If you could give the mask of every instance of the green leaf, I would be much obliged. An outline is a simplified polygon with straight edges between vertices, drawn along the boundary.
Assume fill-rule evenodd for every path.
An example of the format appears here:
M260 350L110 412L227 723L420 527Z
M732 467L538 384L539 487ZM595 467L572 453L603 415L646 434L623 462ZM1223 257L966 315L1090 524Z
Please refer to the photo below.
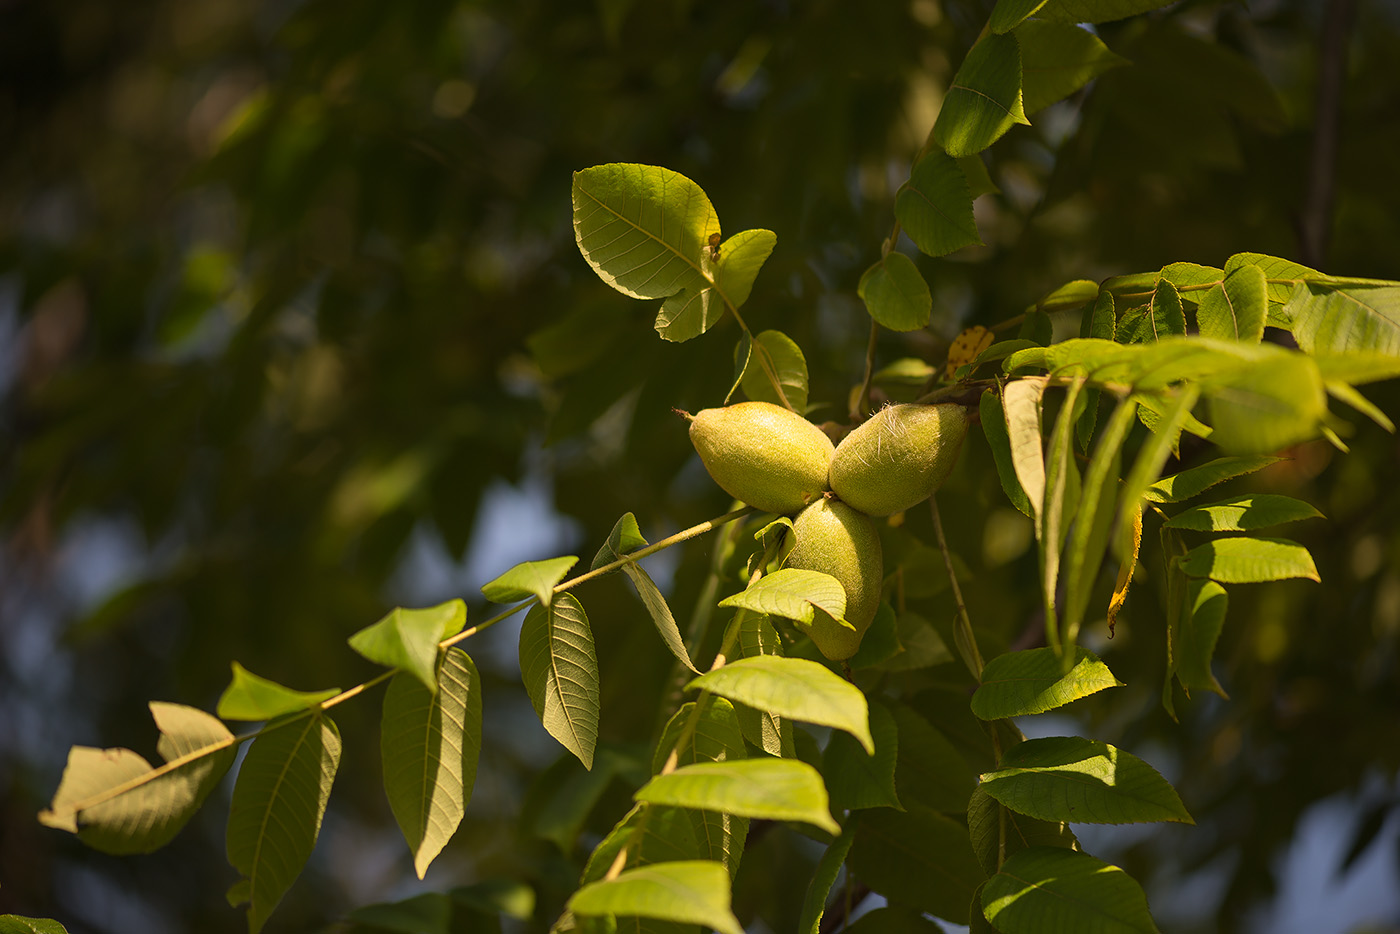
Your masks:
M971 896L984 877L970 846L967 827L928 808L911 804L906 812L882 808L861 811L851 817L857 824L856 838L847 863L858 878L874 890L901 904L911 906L960 924L968 923Z
M1039 820L1005 808L982 788L973 791L967 810L967 819L971 844L983 871L989 875L995 874L999 863L1004 859L1032 846L1074 847L1078 842L1066 823Z
M1046 496L1040 516L1037 538L1039 544L1043 605L1047 614L1053 620L1059 586L1059 569L1062 547L1069 523L1077 509L1081 481L1073 457L1074 405L1083 387L1083 380L1077 380L1069 386L1061 406L1049 444L1049 457L1046 469Z
M1026 849L1007 860L983 890L981 903L986 917L1003 934L1042 934L1046 932L1073 932L1077 934L1158 934L1141 887L1126 872L1083 853L1055 847L1036 847Z
M1041 820L1115 824L1158 821L1194 823L1173 788L1158 772L1141 759L1107 744L1079 737L1047 737L1019 743L1004 753L998 768L982 774L979 787L1010 809Z
M1282 460L1273 456L1231 456L1217 459L1204 464L1161 479L1150 485L1143 496L1147 501L1155 503L1175 503L1187 500L1224 481L1249 474Z
M1033 308L1025 313L1023 321L1018 333L1018 339L1026 341L1035 346L1046 346L1052 343L1054 335L1054 325L1047 312Z
M738 722L745 739L769 755L790 758L795 757L792 721L770 711L756 709L747 705L743 705L737 709ZM736 659L767 655L784 656L781 639L768 617L742 611L737 613L732 625L738 626Z
M1325 278L1315 270L1289 260L1257 253L1241 253L1230 256L1223 268L1226 276L1247 265L1256 265L1265 273L1269 306L1267 324L1291 329L1293 321L1285 315L1284 308L1293 294L1296 285L1303 280L1311 278Z
M60 784L49 809L40 813L39 820L45 825L77 834L86 844L104 852L118 854L152 852L169 842L195 813L232 764L235 753L235 739L219 720L195 708L153 701L148 705L161 736L157 748L166 764L206 749L210 751L160 776L145 778L153 769L146 759L131 750L72 746Z
M932 150L921 157L912 169L910 179L896 192L895 205L896 217L904 231L922 252L931 256L943 256L967 246L981 244L973 211L973 200L966 175L956 160L939 150Z
M1036 520L1037 535L1042 530L1040 517L1045 497L1046 480L1041 431L1041 402L1046 383L1043 379L1020 379L1007 383L1003 388L1003 403L1010 454L1016 477L1032 511L1029 515Z
M1214 285L1219 283L1226 277L1223 269L1186 262L1176 262L1163 267L1158 274L1159 280L1164 279L1169 282L1180 292L1185 292L1184 298L1191 301L1199 302L1205 290Z
M776 233L765 229L749 229L734 235L719 245L719 259L714 271L715 287L729 306L737 309L747 302L758 273L771 254L776 244Z
M1189 383L1179 391L1158 427L1140 449L1137 457L1124 482L1115 541L1117 554L1128 553L1127 543L1132 536L1133 525L1140 527L1141 503L1146 487L1157 477L1171 452L1171 447L1181 425L1189 414L1197 396L1197 386Z
M235 661L232 665L232 681L222 694L216 709L218 716L224 719L251 721L275 719L286 714L314 707L339 693L339 688L334 688L313 692L299 692L252 674Z
M684 704L666 726L656 746L651 767L652 774L662 772L674 749L677 765L683 766L697 762L742 760L747 756L737 710L727 699L710 695L701 701ZM694 835L699 843L694 855L717 860L729 868L731 875L737 874L748 828L748 818L708 811L686 811L690 816ZM687 729L693 718L695 727ZM696 714L697 702L702 706Z
M1134 309L1124 314L1116 329L1119 338L1124 344L1139 343L1156 343L1169 336L1181 337L1186 334L1186 324L1181 298L1176 288L1169 280L1162 278L1157 282L1152 299L1144 309Z
M932 298L928 285L912 260L901 252L892 251L865 271L859 282L858 293L872 318L883 327L896 331L912 331L926 327L929 323L932 307Z
M700 813L677 808L662 807L643 803L635 805L596 847L587 862L579 883L585 884L603 879L624 847L629 848L625 865L633 867L705 858L689 815Z
M767 655L758 657L739 659L692 680L686 689L703 689L740 703L784 717L843 730L855 736L868 753L874 754L874 741L870 732L868 707L864 694L857 687L818 663L808 660Z
M528 789L521 807L525 828L531 835L553 842L562 853L572 853L584 826L605 792L621 770L635 764L605 747L597 749L592 769L587 769L572 755L560 756L537 776ZM639 777L628 777L628 785L637 784Z
M850 734L839 732L833 734L824 752L822 770L835 810L852 810L876 807L891 807L903 810L896 788L895 776L898 757L898 728L894 717L888 709L877 703L871 706L869 712L871 734L875 744L875 753L870 756Z
M67 934L67 929L60 923L51 919L32 918L11 914L0 915L0 934Z
M580 916L600 915L635 916L708 926L720 934L744 934L743 928L733 915L730 905L730 877L722 865L709 861L674 861L624 871L615 879L590 883L573 894L567 904L569 910Z
M1060 286L1039 300L1030 310L1054 313L1082 306L1097 299L1100 292L1099 284L1092 280L1081 279L1068 282ZM1041 26L1046 24L1035 23L1034 25Z
M902 704L893 704L892 711L898 730L897 764L895 775L895 787L900 790L904 805L920 804L947 813L957 813L965 809L976 782L976 773L951 741L921 714Z
M842 830L828 811L828 796L820 774L806 762L790 759L759 758L719 762L702 762L684 766L670 773L656 776L636 792L634 800L664 805L723 812L752 818L810 823L835 835Z
M1330 354L1318 353L1313 358L1326 382L1330 385L1339 382L1355 385L1393 378L1400 376L1400 358L1368 353Z
M993 33L1000 34L1005 33L1015 28L1041 8L1047 0L997 0L987 26Z
M274 725L253 742L241 766L233 792L226 837L228 860L243 878L228 891L232 904L247 902L250 934L257 933L300 872L314 848L341 755L341 738L333 721L319 712Z
M916 613L907 612L896 615L896 634L901 651L883 663L885 671L909 671L930 667L952 661L954 656L942 637L930 621ZM877 611L876 621L872 625L872 631L881 619L881 611Z
M980 423L992 454L1002 487L1012 505L1029 518L1034 519L1034 510L1017 477L1012 455L1007 423L1001 399L996 390L988 389L982 395L979 402Z
M783 617L810 625L814 617L814 608L823 610L835 620L849 627L845 621L846 595L839 581L830 575L821 572L791 568L783 568L758 580L744 590L719 602L719 606L745 609L758 613Z
M1023 105L1026 114L1032 114L1055 102L1068 97L1108 70L1128 64L1128 60L1111 51L1096 35L1073 24L1030 20L1015 27L1022 55ZM994 21L1003 4L1001 0L993 14ZM1094 282L1094 292L1098 293L1098 285Z
M1114 341L1116 322L1114 297L1110 291L1102 290L1092 307L1086 308L1081 323L1081 338ZM1076 426L1076 435L1081 449L1087 452L1097 424L1100 390L1090 387L1086 392L1084 409Z
M1174 647L1173 660L1178 679L1189 694L1192 689L1210 690L1224 697L1226 694L1211 670L1211 663L1228 608L1228 595L1224 588L1213 581L1190 581L1187 597L1190 613L1182 620Z
M533 596L538 599L541 605L548 605L552 600L555 586L560 583L578 560L577 556L565 556L540 561L524 562L513 567L481 588L481 592L491 602L501 604L516 602Z
M381 756L386 794L401 832L413 853L415 869L420 879L457 829L473 790L482 738L480 678L470 657L458 648L447 649L437 676L439 690L429 691L415 678L402 671L392 679L385 695L381 727Z
M710 302L710 237L721 232L718 218L706 194L690 179L662 167L609 163L576 172L573 177L573 225L580 252L599 277L615 289L637 299L667 299L658 318L658 330L663 330L661 316L667 316L667 339L682 340L701 334L724 313L719 301Z
M553 606L535 605L527 615L520 632L519 653L522 676L529 697L546 730L591 770L597 738L600 706L599 674L592 633L582 605L571 594L563 593L555 600Z
M1395 433L1395 426L1392 420L1378 407L1358 391L1351 386L1340 382L1330 381L1325 384L1329 395L1342 401L1361 413L1366 415L1382 428L1391 433Z
M790 408L800 414L805 411L808 400L808 371L804 355L796 343L780 331L766 330L756 336L750 352L750 359L742 378L742 388L750 400L768 402ZM782 388L782 396L774 387L775 382Z
M1173 0L1050 0L1040 11L1040 16L1047 20L1066 23L1102 23L1123 19L1169 5Z
M1208 578L1224 583L1249 583L1273 581L1292 578L1303 578L1320 581L1313 559L1306 548L1292 541L1241 536L1218 539L1193 548L1176 561L1189 577Z
M955 75L943 102L933 130L934 137L945 152L954 157L970 155L986 149L1015 124L1028 124L1022 104L1022 66L1019 45L1014 34L992 34L984 35L970 51Z
M1309 353L1378 353L1394 357L1400 355L1400 283L1380 287L1340 289L1321 283L1307 282L1297 284L1281 313L1292 325L1292 330L1300 348Z
M1234 270L1221 282L1212 287L1201 301L1196 314L1199 332L1202 337L1257 343L1262 339L1267 313L1267 284L1263 270L1256 265L1244 265Z
M1321 513L1309 504L1293 498L1277 494L1256 494L1192 508L1173 517L1164 524L1165 528L1187 529L1199 531L1247 531L1305 519L1322 517Z
M805 896L797 929L798 934L819 934L828 896L839 875L854 840L855 826L853 821L843 828L840 834L825 851L820 859Z
M409 672L432 692L437 688L437 662L439 642L461 631L467 618L466 604L461 600L455 599L433 607L420 609L395 608L377 622L351 636L348 641L352 649L372 662Z
M677 625L666 601L644 568L635 562L624 565L622 569L632 583L669 651L686 667L698 673L690 659ZM615 523L606 544L597 552L590 569L597 570L648 544L641 535L633 514L628 512Z
M1088 606L1089 596L1100 569L1112 529L1121 471L1121 449L1135 416L1137 405L1131 398L1119 402L1094 452L1081 491L1079 510L1071 536L1066 562L1064 611L1066 642L1072 643Z
M1004 654L991 659L982 672L982 683L971 698L971 710L981 720L994 720L1043 713L1106 689L1123 685L1097 656L1082 647L1076 647L1074 666L1066 673L1061 659L1052 648L1045 647Z
M1269 453L1294 443L1317 437L1327 413L1325 386L1315 363L1305 355L1260 346L1268 354L1255 366L1218 381L1209 390L1209 419L1215 431L1213 438L1224 451L1237 454L1256 454Z
M648 545L647 540L641 535L634 513L626 512L615 524L604 546L599 549L590 566L591 572L614 562L626 555Z

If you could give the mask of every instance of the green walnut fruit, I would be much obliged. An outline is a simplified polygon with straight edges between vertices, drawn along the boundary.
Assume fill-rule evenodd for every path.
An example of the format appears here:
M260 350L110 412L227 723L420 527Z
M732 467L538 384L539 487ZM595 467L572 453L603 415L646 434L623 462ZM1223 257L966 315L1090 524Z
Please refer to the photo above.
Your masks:
M904 404L886 407L844 438L837 448L830 469L830 488L846 503L870 516L887 516L907 509L927 499L944 482L955 462L968 428L967 410L956 404L921 405Z
M846 593L846 621L855 626L854 630L844 627L824 611L817 609L809 633L819 650L830 660L844 660L855 654L878 609L883 578L882 549L877 527L870 517L839 501L824 498L815 502L800 513L794 522L795 545L786 560L786 566L830 574L841 583Z
M760 510L781 514L793 514L822 496L827 487L828 472L835 449L830 439L818 427L788 409L765 402L744 402L721 408L704 409L690 419L690 438L707 470L718 485L736 499Z

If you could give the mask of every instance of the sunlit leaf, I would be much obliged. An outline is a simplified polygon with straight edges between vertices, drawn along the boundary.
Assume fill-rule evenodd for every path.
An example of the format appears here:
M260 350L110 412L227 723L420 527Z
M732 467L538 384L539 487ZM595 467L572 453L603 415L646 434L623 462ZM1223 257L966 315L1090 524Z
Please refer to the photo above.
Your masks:
M1341 289L1314 283L1299 283L1280 314L1292 322L1292 330L1300 348L1309 353L1376 353L1400 357L1400 283L1382 287Z
M377 622L351 636L348 641L352 649L369 660L385 666L409 672L431 691L435 691L438 683L436 671L439 642L461 631L467 618L466 605L461 599L455 599L433 607L418 609L395 608Z
M995 390L989 389L982 393L979 404L980 423L991 451L1002 487L1012 505L1029 518L1034 519L1035 512L1026 493L1017 477L1012 454L1007 422L1001 398Z
M314 848L341 756L341 739L334 722L319 712L274 725L253 742L239 770L232 798L226 838L228 860L243 878L228 891L230 904L248 903L249 932L257 934L300 872Z
M519 643L520 666L527 693L546 730L580 760L586 768L591 768L597 739L600 705L598 665L591 630L583 607L570 593L559 595L552 606L537 605L531 608L522 626Z
M776 245L776 234L766 229L751 229L737 233L719 245L719 258L714 270L714 286L724 300L735 308L742 307L748 300L756 277Z
M861 811L851 817L857 824L856 838L847 863L862 882L894 902L918 908L957 923L967 923L971 896L984 877L970 846L966 826L925 807L910 804L907 811L879 808Z
M1123 685L1103 662L1087 649L1076 647L1074 666L1066 673L1061 658L1051 649L1047 647L1003 654L990 660L982 672L982 683L971 699L971 710L982 720L993 720L1042 713L1106 689Z
M482 707L479 676L471 659L458 648L447 649L437 674L439 690L430 692L408 674L400 672L390 683L385 696L381 728L381 756L386 794L400 829L414 855L414 863L419 879L456 831L472 793L481 743Z
M869 711L871 733L875 743L875 754L869 755L850 734L839 732L833 734L824 752L822 769L835 810L887 807L902 809L895 782L896 765L898 760L898 728L892 713L880 704L873 704Z
M1212 438L1226 452L1238 454L1258 454L1269 453L1294 443L1317 437L1327 413L1326 391L1316 364L1303 354L1278 351L1269 353L1261 364L1215 383L1209 390L1208 416L1215 433Z
M864 694L857 687L818 663L807 660L768 655L737 660L694 679L686 687L704 689L737 702L793 719L847 731L857 738L868 753L874 753L874 740L870 733L868 707Z
M690 658L676 622L667 602L657 586L643 567L635 562L623 566L623 571L633 584L652 621L668 650L685 667L694 672L700 673Z
M1177 514L1165 523L1165 527L1203 531L1247 531L1310 518L1321 517L1321 513L1308 503L1278 494L1256 494L1196 507Z
M696 812L644 803L638 803L624 816L594 849L588 860L580 879L581 885L600 880L607 874L624 846L628 851L625 865L633 867L684 860L704 859L705 855L697 838L690 816Z
M641 534L634 513L628 512L617 520L605 543L596 554L590 566L590 570L596 570L612 563L629 553L648 546L648 542Z
M314 707L340 692L338 688L312 692L296 691L253 674L235 661L232 665L232 681L221 696L217 706L218 716L225 719L250 721L274 719L286 714Z
M60 922L50 919L34 918L11 914L0 915L0 934L67 934L67 930Z
M1023 107L1026 114L1032 114L1057 101L1072 95L1098 76L1111 69L1129 63L1126 59L1113 52L1094 34L1073 24L1030 19L1016 27L1022 58ZM993 21L1007 0L1000 0L993 14ZM1094 282L1094 292L1098 292L1098 285ZM1024 3L1035 0L1020 0Z
M1257 253L1239 253L1231 256L1225 264L1224 271L1227 276L1245 265L1256 265L1265 273L1269 306L1267 324L1278 327L1291 328L1293 322L1284 314L1284 307L1289 301L1297 284L1308 278L1321 278L1321 274L1310 268L1289 260Z
M1158 772L1141 759L1107 744L1079 737L1047 737L1019 743L1004 753L997 769L982 774L979 788L1010 809L1041 820L1115 824L1158 821L1193 822L1174 789Z
M768 710L760 710L742 703L736 711L742 733L749 742L769 755L791 758L795 756L792 721ZM748 612L739 612L732 625L738 626L736 659L768 655L781 656L785 655L781 639L768 617Z
M1234 270L1220 283L1212 287L1201 300L1196 313L1199 332L1202 337L1258 343L1262 338L1267 314L1267 284L1262 268L1252 265L1245 265Z
M575 555L518 564L493 580L482 586L481 591L486 598L494 603L509 603L533 597L537 598L542 605L549 604L553 596L553 588L560 583L578 560Z
M668 299L680 295L695 297L709 286L709 238L720 233L719 220L706 194L694 182L676 172L661 167L630 164L599 165L573 174L573 227L580 252L599 277L618 291L637 299ZM706 316L696 335L714 322Z
M653 774L661 772L675 754L674 767L709 761L729 761L746 758L746 753L738 712L728 700L711 695L701 701L684 704L666 726L655 748L651 769ZM713 859L725 865L734 876L737 872L748 828L748 818L709 811L688 811L699 846L694 856Z
M72 747L59 787L49 808L38 815L42 824L77 834L88 845L107 853L148 853L168 843L191 818L232 764L235 751L234 737L218 719L194 708L154 701L148 706L161 734L157 749L166 763L191 755L190 762L153 778L148 760L129 749L98 749L78 746Z
M766 330L757 335L752 344L749 362L742 376L742 388L749 399L783 405L799 413L805 412L808 399L808 370L804 355L796 343L786 335L776 330ZM783 390L780 398L775 383Z
M1059 588L1059 570L1061 550L1070 520L1077 510L1080 490L1080 479L1073 455L1074 406L1084 382L1076 379L1067 389L1049 442L1046 469L1045 501L1039 516L1038 540L1042 583L1042 601L1048 615L1053 619Z
M1041 402L1046 383L1041 379L1022 379L1009 382L1003 389L1003 405L1011 458L1017 480L1032 510L1030 514L1036 520L1038 535L1046 487L1044 457L1041 432Z
M1074 847L1077 841L1067 824L1061 822L1043 821L1005 808L981 787L973 792L967 808L967 819L971 844L983 871L990 875L995 874L998 865L1003 859L1032 846Z
M651 865L625 871L614 879L590 883L573 894L567 903L568 909L577 915L637 916L705 925L722 934L744 934L743 928L733 915L730 906L730 881L728 873L720 864L709 861L676 861Z
M1301 578L1319 581L1319 576L1312 558L1306 548L1292 541L1268 538L1244 537L1228 537L1211 541L1192 549L1176 561L1183 571L1191 577L1208 578L1224 583L1249 583Z
M1273 456L1233 456L1216 459L1205 464L1160 479L1149 486L1144 495L1145 501L1157 503L1175 503L1185 501L1226 480L1252 473L1282 460Z
M1047 931L1081 934L1158 934L1141 887L1126 872L1083 853L1061 848L1034 846L1008 859L982 890L981 904L986 916L1002 934L1040 934Z
M811 625L815 609L821 609L843 625L850 626L844 619L846 597L844 589L836 578L821 572L792 568L782 568L774 573L764 576L744 590L720 601L719 606L747 609L753 612L787 618Z
M892 251L865 271L858 284L858 293L872 318L883 327L896 331L908 331L917 330L928 325L932 307L932 300L928 285L912 260L902 253Z
M757 758L719 762L700 762L682 767L668 774L657 775L639 789L634 796L637 801L680 807L724 812L757 819L803 821L838 835L841 829L829 813L827 791L820 774L806 762L790 759Z
M936 148L922 156L913 168L910 178L897 192L895 200L895 214L904 231L922 252L931 256L942 256L967 246L981 243L973 212L972 197L966 176L956 160Z
M983 36L969 52L955 75L945 96L933 130L934 137L945 152L954 157L970 155L987 148L1015 124L1027 124L1022 101L1022 65L1019 45L1014 35L993 33Z
M1158 342L1168 337L1180 337L1186 334L1186 323L1180 296L1175 286L1168 280L1164 278L1158 281L1151 300L1146 307L1125 312L1117 325L1116 332L1119 340L1126 344Z

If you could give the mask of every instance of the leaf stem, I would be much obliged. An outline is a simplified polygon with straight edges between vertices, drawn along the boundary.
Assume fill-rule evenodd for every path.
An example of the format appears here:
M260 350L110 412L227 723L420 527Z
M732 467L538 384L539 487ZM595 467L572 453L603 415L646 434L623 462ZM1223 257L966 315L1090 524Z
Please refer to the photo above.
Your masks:
M981 655L952 562L941 520L941 516L935 495L929 498L933 524L958 611L955 623L955 643L962 658L972 674L979 682L985 663Z

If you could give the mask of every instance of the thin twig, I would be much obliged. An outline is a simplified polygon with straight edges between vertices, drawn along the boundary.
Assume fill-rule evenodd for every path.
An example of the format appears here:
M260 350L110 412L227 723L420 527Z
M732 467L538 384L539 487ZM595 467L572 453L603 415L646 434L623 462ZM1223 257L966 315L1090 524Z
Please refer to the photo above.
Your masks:
M943 528L939 508L935 496L930 496L929 500L934 528L958 610L958 615L955 630L959 638L955 639L964 661L975 678L979 680L985 664L980 653L957 577L952 563Z
M869 412L870 404L870 395L873 376L873 370L879 332L879 325L872 318L870 334L865 363L864 381L862 386L856 411L851 413L853 419L862 417Z

